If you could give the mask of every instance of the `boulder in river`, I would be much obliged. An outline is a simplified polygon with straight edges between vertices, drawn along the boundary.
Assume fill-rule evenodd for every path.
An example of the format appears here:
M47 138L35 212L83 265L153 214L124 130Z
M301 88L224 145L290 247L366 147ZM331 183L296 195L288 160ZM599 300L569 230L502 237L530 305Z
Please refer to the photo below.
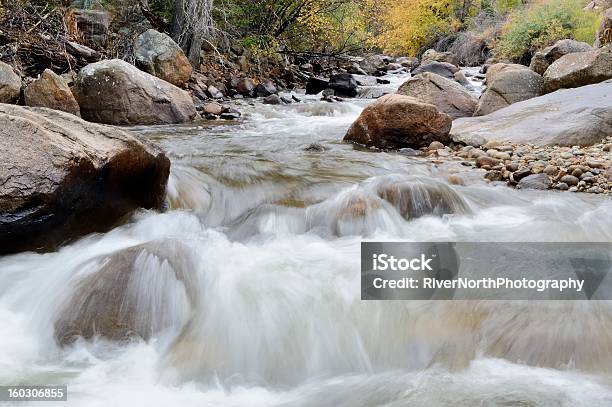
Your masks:
M452 64L446 62L428 61L423 61L423 63L417 68L412 71L412 75L417 75L425 72L429 72L434 73L443 77L447 79L454 79L454 74L460 70Z
M551 92L563 88L574 88L597 83L612 78L612 44L592 51L567 54L556 61L547 69L544 75L545 85L545 92Z
M322 78L315 76L310 76L307 82L306 87L306 94L311 94L315 95L329 88L329 79Z
M56 342L61 345L69 345L79 338L90 339L97 337L115 341L128 341L136 338L147 340L158 332L172 330L177 336L188 320L189 313L198 297L192 275L195 265L189 248L176 240L161 240L135 246L107 255L101 256L84 265L88 274L77 283L74 291L63 305L54 324Z
M2 104L0 108L0 253L51 248L90 232L106 230L138 207L160 208L164 202L170 162L163 152L150 143L120 129L86 122L71 114L44 108L31 108Z
M383 96L367 107L349 129L344 138L345 141L350 141L370 147L375 147L383 149L396 149L406 147L416 148L425 147L434 141L439 141L446 145L450 140L449 133L452 123L451 117L439 111L435 105L429 104L412 97L396 94Z
M21 84L21 80L20 76L16 74L11 66L5 63L0 61L0 103L13 103L17 102L20 96Z
M122 60L115 59L103 61L88 65L80 70L73 90L80 107L82 117L89 121L108 124L123 125L173 124L191 121L195 117L197 112L192 99L188 93L169 83L138 69L134 66Z
M544 80L541 76L532 70L525 67L520 69L505 69L498 72L494 75L494 79L479 99L475 114L477 116L486 115L517 102L530 99L541 95L543 91Z
M477 103L477 99L462 86L458 83L433 73L426 72L415 76L404 83L399 89L397 93L408 96L411 96L423 102L435 105L440 111L446 113L454 119L460 117L472 116L475 110Z
M236 81L236 87L237 93L246 97L251 97L255 95L255 85L252 79L248 78L241 78Z
M357 96L357 91L358 85L356 80L352 74L344 73L340 74L332 75L329 82L329 88L334 90L336 95L340 96L349 97L353 97Z
M612 8L608 8L605 12L597 32L596 35L595 47L601 47L612 43Z
M155 76L174 85L181 87L190 79L193 69L189 61L183 51L173 39L167 35L159 32L153 29L149 29L137 37L134 43L134 50L137 66L150 74Z
M261 83L255 88L255 92L257 97L265 97L276 94L279 92L273 82L269 80L266 80Z
M540 146L588 146L599 142L612 133L612 81L606 81L602 83L573 89L566 89L524 101L516 103L485 116L458 119L454 121L451 133L453 141L480 147L490 141L520 143L528 143Z
M24 98L26 106L37 107L46 107L51 109L64 111L79 116L80 114L80 108L68 84L64 78L54 73L53 71L46 69L39 78L28 84L24 91Z

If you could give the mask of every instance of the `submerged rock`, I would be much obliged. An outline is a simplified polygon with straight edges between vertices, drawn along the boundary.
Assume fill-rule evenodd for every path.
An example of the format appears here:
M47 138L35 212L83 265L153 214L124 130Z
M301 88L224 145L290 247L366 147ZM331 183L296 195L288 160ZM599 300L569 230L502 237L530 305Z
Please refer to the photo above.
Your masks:
M444 113L439 112L436 106L422 102L412 97L397 94L385 95L367 107L349 129L344 138L345 141L350 141L370 147L375 147L383 149L396 149L404 147L418 148L427 146L434 141L439 141L446 145L450 140L448 134L452 124L452 118Z
M147 340L157 333L166 330L174 330L177 335L188 320L189 313L197 299L196 290L192 275L195 265L188 247L175 240L163 240L140 245L92 260L85 268L88 272L87 276L77 284L74 292L60 311L54 325L56 342L61 345L68 345L81 337L88 340L99 337L109 340L122 341L138 338Z
M80 108L74 96L65 79L47 68L41 75L40 78L34 81L27 86L24 91L24 98L26 106L37 107L46 107L51 109L64 111L79 116L80 114Z
M457 142L475 146L479 146L491 141L533 144L539 146L551 145L568 146L587 146L597 143L612 133L612 80L601 83L573 89L562 90L542 96L516 103L485 116L458 119L454 121L451 136Z
M462 86L458 83L433 73L427 72L415 76L404 83L399 89L397 93L404 95L413 97L423 102L435 105L440 111L447 114L453 118L472 116L477 104L477 99Z
M181 123L190 121L195 117L197 112L192 99L188 93L169 83L142 71L122 60L114 59L91 64L81 69L77 78L74 89L75 95L81 109L81 116L86 120L99 123L122 125L153 124L166 124Z
M0 105L0 253L50 248L90 232L106 230L138 207L160 208L163 204L170 165L169 161L162 151L148 142L119 129L85 122L71 114L43 108L27 108L9 105Z
M183 51L173 39L167 35L152 29L149 29L136 38L134 45L134 51L137 65L146 72L172 84L181 87L190 79L193 69L189 61Z

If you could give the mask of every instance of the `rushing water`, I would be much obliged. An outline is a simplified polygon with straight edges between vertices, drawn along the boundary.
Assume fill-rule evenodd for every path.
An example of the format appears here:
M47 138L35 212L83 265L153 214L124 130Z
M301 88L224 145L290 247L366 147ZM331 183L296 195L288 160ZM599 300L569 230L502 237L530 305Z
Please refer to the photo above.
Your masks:
M168 211L162 214L143 211L134 216L132 222L105 234L88 236L52 254L26 253L0 258L0 384L68 384L70 406L589 406L612 406L612 305L607 302L543 303L507 302L360 302L359 252L361 239L424 241L612 241L612 201L608 198L557 192L515 191L501 185L489 185L458 162L441 163L397 154L365 150L340 142L345 131L369 101L357 100L331 104L306 97L303 103L286 106L242 105L244 117L240 122L135 129L160 144L172 159ZM114 298L133 328L147 339L117 342L96 338L74 340L61 325L82 317L91 293L101 302ZM449 173L464 178L466 186L449 185ZM396 76L386 90L396 88L406 77ZM409 190L410 202L390 198ZM118 266L127 259L131 273Z

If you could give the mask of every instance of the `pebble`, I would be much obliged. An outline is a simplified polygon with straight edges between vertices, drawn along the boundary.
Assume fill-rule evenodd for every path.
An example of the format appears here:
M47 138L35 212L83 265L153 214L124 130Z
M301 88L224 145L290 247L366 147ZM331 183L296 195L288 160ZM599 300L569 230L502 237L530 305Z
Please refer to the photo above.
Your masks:
M562 153L561 153L560 157L564 159L569 159L575 157L573 156L575 155L570 152L564 152Z
M583 175L583 171L579 168L577 168L573 170L571 175L578 178L582 176Z
M489 166L489 168L499 164L499 160L496 159L485 155L486 156L481 156L476 159L476 166L479 167Z
M564 183L560 183L556 185L556 188L560 190L565 191L569 189L569 188L568 184Z
M560 180L560 182L568 184L570 186L574 186L578 184L579 183L579 179L575 176L571 175L564 175Z
M434 141L429 145L428 150L432 151L435 150L437 150L444 149L444 145L440 142L438 141Z
M559 168L557 166L551 165L547 165L549 166L546 166L543 172L546 174L550 176L554 176L555 175L559 172Z

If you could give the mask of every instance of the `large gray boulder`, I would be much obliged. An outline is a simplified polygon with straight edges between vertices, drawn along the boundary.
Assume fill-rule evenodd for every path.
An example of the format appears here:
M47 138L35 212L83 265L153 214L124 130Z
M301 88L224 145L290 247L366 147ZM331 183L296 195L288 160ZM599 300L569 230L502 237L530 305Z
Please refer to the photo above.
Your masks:
M565 88L573 88L597 83L612 78L612 44L592 51L567 54L556 61L547 69L544 75L545 87L545 92L552 92L558 89Z
M0 61L0 103L14 103L18 101L20 94L21 84L21 80L20 76L15 73L11 66L5 63Z
M27 106L36 107L46 107L51 109L64 111L79 116L80 114L80 108L68 84L64 78L54 73L53 71L46 69L39 78L28 84L24 91L24 101Z
M530 68L542 76L550 64L554 63L555 61L564 56L571 53L584 52L592 51L593 47L586 43L570 39L564 39L558 41L554 44L535 54L531 61Z
M422 102L415 98L398 94L391 94L383 96L367 107L349 129L343 140L371 147L375 147L383 149L393 149L405 147L420 148L428 145L435 141L446 143L450 142L448 134L452 123L451 117L444 113L439 112L436 106Z
M44 108L30 108L0 103L0 254L28 250L47 249L93 231L104 231L138 207L160 208L164 201L170 163L162 151L148 142L117 128L89 123L71 114Z
M149 73L176 86L182 87L190 79L193 68L183 51L175 41L170 37L153 29L149 29L137 37L134 44L134 49L137 66Z
M115 59L103 61L88 65L79 72L74 88L74 92L81 109L81 116L88 121L108 124L123 125L137 125L166 124L181 123L191 121L196 115L196 109L192 99L188 93L169 83L142 71L122 60Z
M423 102L435 105L440 111L445 113L453 118L472 116L476 107L477 99L460 84L433 73L427 72L415 76L404 83L396 93L413 97Z
M486 116L456 119L452 126L451 136L454 141L476 146L484 145L489 141L520 143L528 143L540 146L588 146L598 142L612 133L612 80L601 83L573 89L561 90L549 94L513 104Z
M479 99L475 114L477 116L486 115L517 102L518 102L542 95L544 82L541 76L527 67L520 68L510 68L502 70L495 75L494 79Z

